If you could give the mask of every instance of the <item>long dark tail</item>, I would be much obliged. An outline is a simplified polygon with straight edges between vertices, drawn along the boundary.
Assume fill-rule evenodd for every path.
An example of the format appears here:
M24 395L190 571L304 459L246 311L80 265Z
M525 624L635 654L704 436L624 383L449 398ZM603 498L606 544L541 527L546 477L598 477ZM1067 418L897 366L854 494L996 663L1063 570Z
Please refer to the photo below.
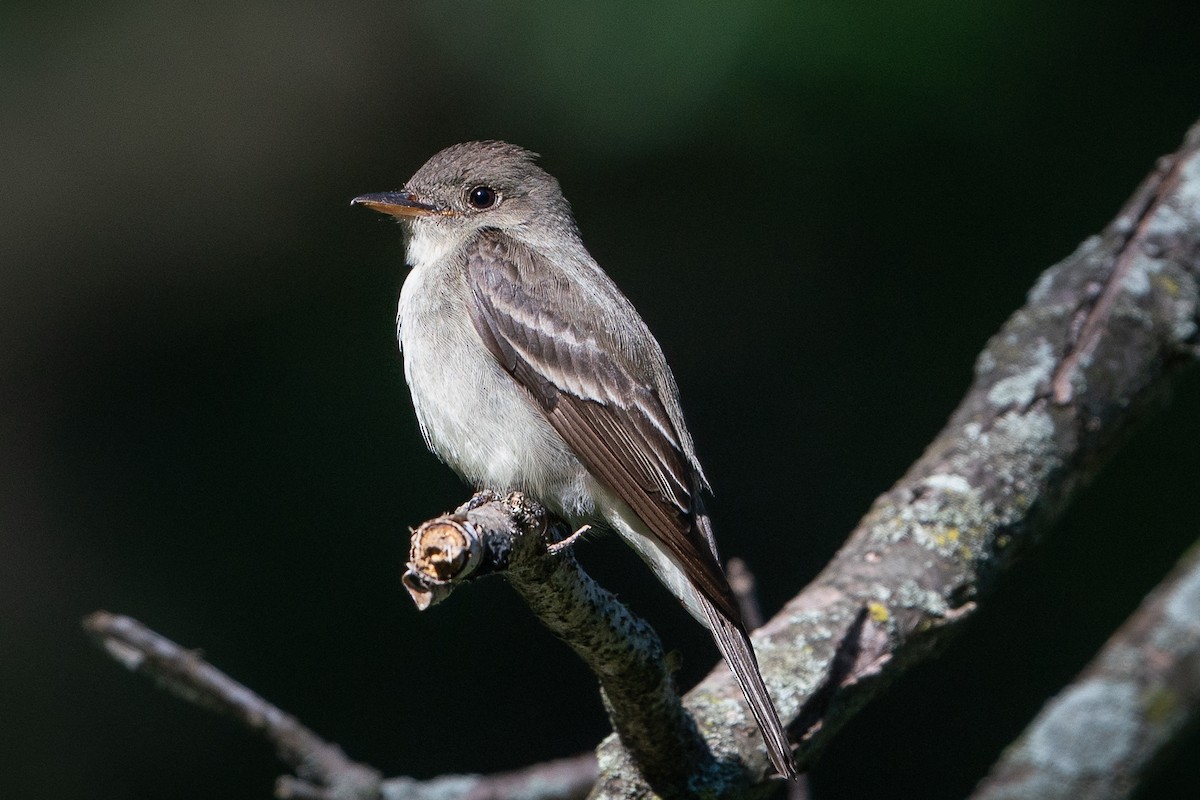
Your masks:
M796 778L799 774L793 761L789 739L762 679L754 652L747 634L742 626L725 618L707 598L697 592L702 607L717 646L736 679L755 718L762 734L770 760L777 771L788 779Z

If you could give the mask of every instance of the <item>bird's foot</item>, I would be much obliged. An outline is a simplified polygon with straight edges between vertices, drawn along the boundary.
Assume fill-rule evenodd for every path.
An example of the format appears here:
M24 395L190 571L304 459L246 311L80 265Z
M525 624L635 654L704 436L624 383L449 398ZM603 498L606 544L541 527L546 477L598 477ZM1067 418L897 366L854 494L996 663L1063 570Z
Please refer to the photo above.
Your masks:
M560 541L547 546L547 552L552 555L559 553L573 545L580 537L591 529L591 525L585 524L569 536Z

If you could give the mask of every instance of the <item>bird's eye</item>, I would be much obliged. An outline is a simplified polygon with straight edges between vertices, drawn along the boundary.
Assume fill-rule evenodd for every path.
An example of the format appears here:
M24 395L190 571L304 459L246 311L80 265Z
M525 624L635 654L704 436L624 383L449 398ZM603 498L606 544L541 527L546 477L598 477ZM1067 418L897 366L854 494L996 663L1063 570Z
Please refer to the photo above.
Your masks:
M489 208L495 205L500 197L494 189L485 185L479 185L470 189L467 193L467 203L472 207L480 210Z

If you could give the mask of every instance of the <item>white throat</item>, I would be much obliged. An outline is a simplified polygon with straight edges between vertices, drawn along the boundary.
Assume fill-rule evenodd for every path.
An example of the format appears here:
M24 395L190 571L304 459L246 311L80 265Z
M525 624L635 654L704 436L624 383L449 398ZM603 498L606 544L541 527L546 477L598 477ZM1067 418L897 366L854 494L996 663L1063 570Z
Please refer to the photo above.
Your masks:
M415 269L432 264L442 262L460 245L462 237L453 232L437 228L435 223L426 222L414 224L407 248L406 259L409 265Z

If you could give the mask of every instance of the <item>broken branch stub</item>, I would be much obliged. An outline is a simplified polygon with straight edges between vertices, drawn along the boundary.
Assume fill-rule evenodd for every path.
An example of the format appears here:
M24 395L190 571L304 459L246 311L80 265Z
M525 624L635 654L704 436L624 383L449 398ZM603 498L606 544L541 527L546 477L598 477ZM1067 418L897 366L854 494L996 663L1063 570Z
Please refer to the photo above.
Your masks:
M411 533L409 558L401 581L420 611L445 599L458 583L508 569L515 553L520 548L530 547L529 556L544 553L547 547L559 538L560 527L554 523L545 508L518 491L502 497L493 492L483 490L453 512L422 523Z

